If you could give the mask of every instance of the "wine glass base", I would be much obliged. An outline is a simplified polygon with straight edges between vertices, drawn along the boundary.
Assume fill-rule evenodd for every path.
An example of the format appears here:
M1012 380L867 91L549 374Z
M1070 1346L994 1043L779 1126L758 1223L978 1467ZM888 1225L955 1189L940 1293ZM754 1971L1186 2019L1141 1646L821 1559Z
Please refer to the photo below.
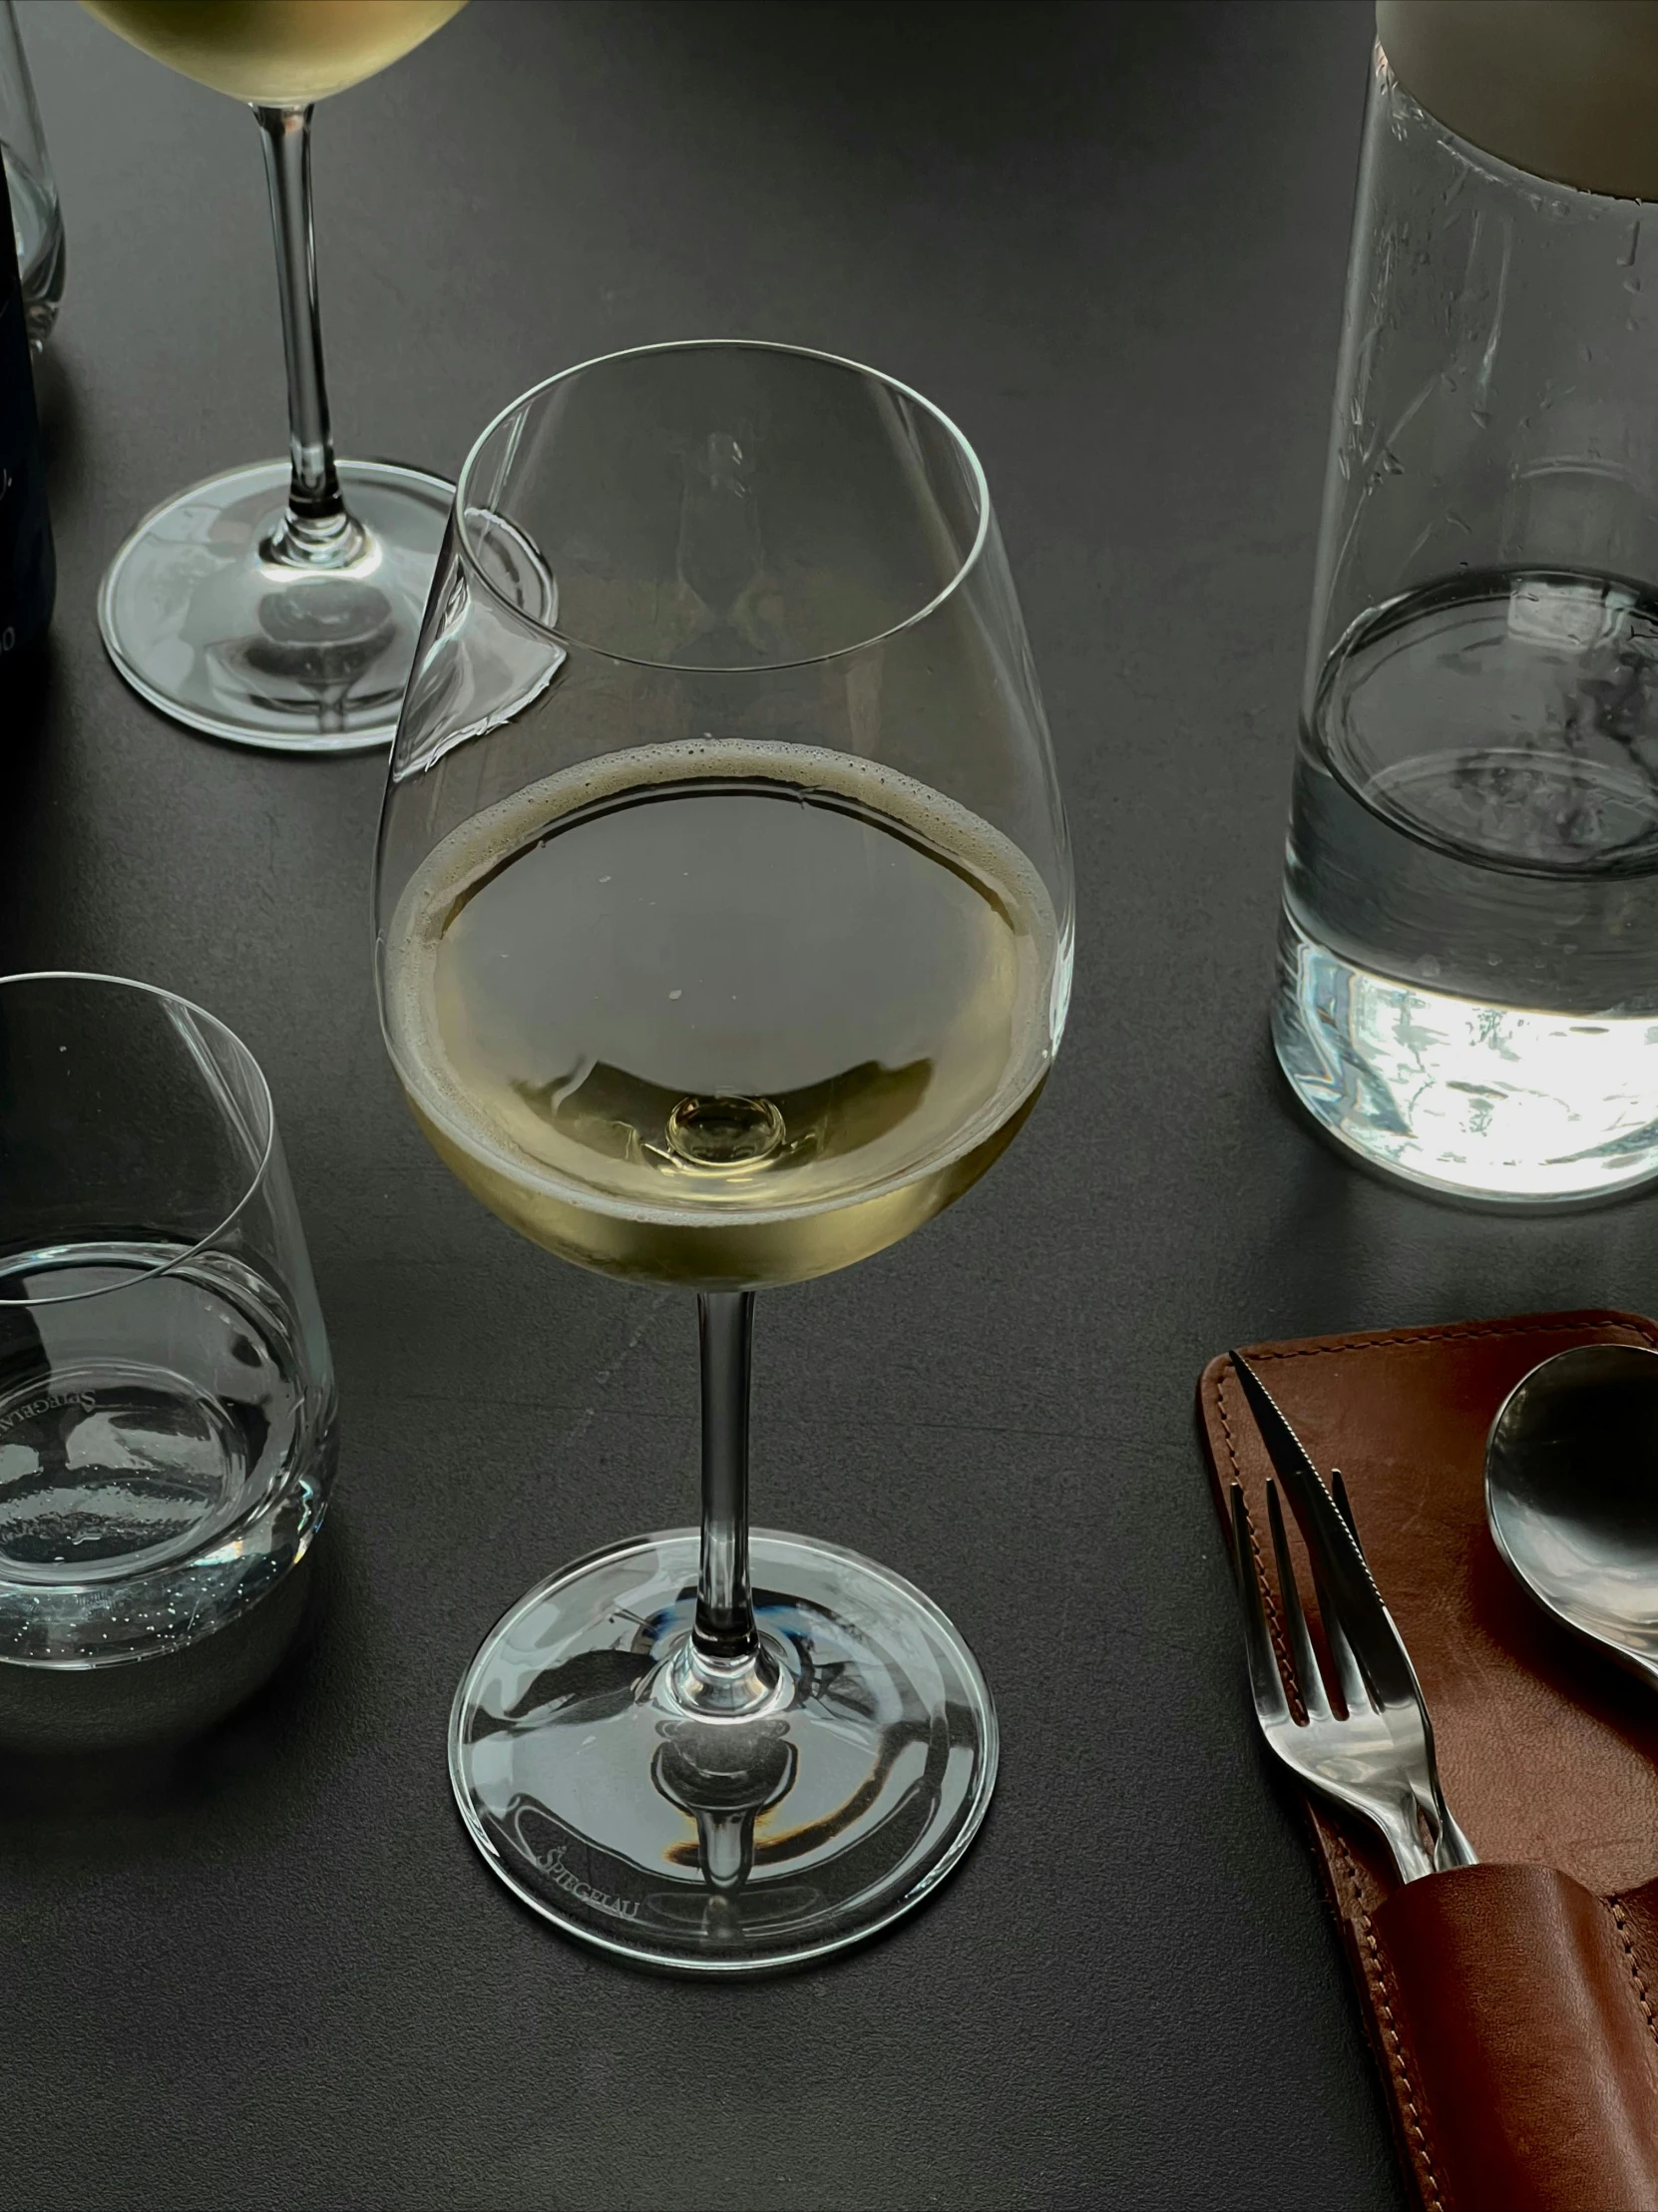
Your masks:
M645 1536L595 1553L548 1578L512 1607L485 1639L456 1693L449 1733L450 1776L462 1815L488 1864L525 1904L572 1935L639 1964L694 1974L752 1974L802 1965L870 1936L919 1903L960 1859L985 1817L998 1765L995 1707L973 1654L938 1607L898 1575L838 1548L775 1532L751 1532L755 1616L784 1677L758 1714L742 1720L691 1717L675 1695L672 1669L692 1620L699 1548L695 1530Z
M290 477L286 462L257 464L211 478L174 497L147 516L118 552L101 585L97 612L104 643L119 672L145 699L189 727L229 741L282 752L346 752L391 743L452 502L454 488L437 477L389 463L339 462L338 475L348 510L366 533L362 553L343 568L312 570L273 562L262 553L284 510Z

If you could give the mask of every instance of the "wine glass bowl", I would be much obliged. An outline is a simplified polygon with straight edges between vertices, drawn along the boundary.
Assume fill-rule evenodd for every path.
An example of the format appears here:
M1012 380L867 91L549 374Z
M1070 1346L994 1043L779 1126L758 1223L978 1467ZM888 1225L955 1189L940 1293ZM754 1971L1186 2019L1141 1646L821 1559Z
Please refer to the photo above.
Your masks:
M980 471L966 441L922 399L851 365L778 347L713 344L648 349L569 372L508 409L468 457L393 761L379 870L382 986L391 1053L422 1125L457 1174L512 1225L565 1256L617 1274L720 1290L799 1280L866 1256L918 1226L984 1172L1036 1101L1062 1023L1069 969L1068 864L1040 712ZM561 949L555 961L522 958L526 936Z
M1032 1111L1059 1043L1071 969L1069 858L1039 697L980 465L954 425L915 392L855 364L782 346L713 342L649 348L581 366L527 394L487 429L464 466L390 766L376 874L377 972L389 1056L420 1125L456 1175L513 1228L580 1265L699 1294L703 1391L704 1529L637 1538L552 1576L497 1624L460 1689L451 1726L451 1773L464 1816L497 1872L552 1920L623 1955L696 1971L751 1971L815 1956L867 1934L921 1898L964 1851L987 1806L997 1757L994 1708L970 1649L932 1602L883 1568L822 1543L746 1531L746 1432L752 1293L859 1261L917 1228L984 1173Z

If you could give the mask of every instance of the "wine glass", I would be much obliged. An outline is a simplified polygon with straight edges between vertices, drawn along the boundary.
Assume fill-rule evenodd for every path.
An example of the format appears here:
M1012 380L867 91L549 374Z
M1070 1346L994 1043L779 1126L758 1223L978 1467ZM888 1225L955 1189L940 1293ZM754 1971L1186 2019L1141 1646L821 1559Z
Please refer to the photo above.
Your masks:
M311 213L309 135L312 104L389 66L445 24L465 0L82 0L85 7L131 43L189 77L250 104L261 131L274 228L289 410L290 460L237 468L189 488L149 514L117 553L99 591L99 628L118 670L144 697L183 723L232 741L286 751L339 753L391 740L452 493L442 478L386 462L335 462L324 378Z
M450 1723L450 1775L463 1816L494 1871L546 1918L610 1951L668 1968L729 1973L799 1963L866 1936L918 1902L959 1859L985 1815L998 1758L994 1705L970 1648L935 1604L893 1572L832 1545L747 1527L748 1389L753 1293L857 1262L919 1227L978 1179L1015 1135L1045 1082L1064 1020L1071 960L1070 861L1037 685L980 466L957 429L917 393L855 363L781 346L718 341L650 347L582 365L537 387L496 418L465 463L391 762L376 863L377 976L387 1048L413 1112L444 1161L503 1220L559 1255L613 1276L696 1291L701 1345L702 1526L616 1543L543 1580L490 1631L459 1688Z

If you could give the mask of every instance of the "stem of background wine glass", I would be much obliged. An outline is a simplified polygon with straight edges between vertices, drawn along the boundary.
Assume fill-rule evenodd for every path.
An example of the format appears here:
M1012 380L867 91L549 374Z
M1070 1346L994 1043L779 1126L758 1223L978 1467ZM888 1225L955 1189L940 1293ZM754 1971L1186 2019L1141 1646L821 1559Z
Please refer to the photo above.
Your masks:
M310 105L299 107L253 107L261 132L276 247L279 296L288 391L291 474L288 508L280 525L260 549L264 559L308 569L336 569L361 555L364 534L346 511L335 468L323 363L311 206Z
M693 1627L674 1672L674 1692L685 1707L705 1717L742 1718L776 1698L781 1670L759 1635L752 1608L748 1559L748 1435L753 1296L752 1292L698 1294L701 1397L702 1513L697 1596Z

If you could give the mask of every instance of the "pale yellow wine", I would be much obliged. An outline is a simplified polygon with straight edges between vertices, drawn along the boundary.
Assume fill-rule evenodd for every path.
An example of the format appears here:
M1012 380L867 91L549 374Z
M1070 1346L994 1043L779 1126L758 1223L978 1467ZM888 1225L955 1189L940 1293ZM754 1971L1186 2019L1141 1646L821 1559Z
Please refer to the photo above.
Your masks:
M416 1115L445 1162L505 1221L559 1254L615 1275L715 1288L787 1283L852 1263L905 1235L969 1186L1007 1144L1041 1089L1053 1048L1059 938L1049 898L1032 864L999 832L921 785L862 760L812 748L712 743L640 747L540 783L468 822L437 847L405 889L384 945L383 1006L391 1055Z
M465 0L83 0L83 5L131 43L185 75L244 102L271 106L310 104L387 68L445 24Z

